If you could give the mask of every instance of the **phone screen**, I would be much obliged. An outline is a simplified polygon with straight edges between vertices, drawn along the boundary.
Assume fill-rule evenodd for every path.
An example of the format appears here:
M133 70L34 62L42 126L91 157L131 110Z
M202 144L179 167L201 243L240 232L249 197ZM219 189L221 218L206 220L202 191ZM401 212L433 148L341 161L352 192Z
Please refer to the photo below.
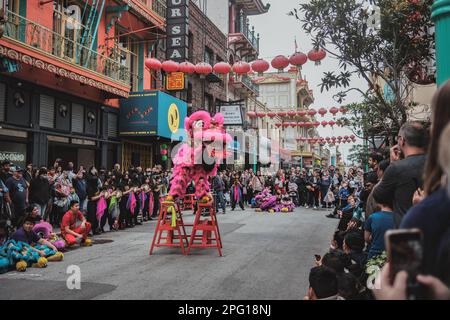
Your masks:
M390 264L390 282L393 283L398 272L405 271L408 273L408 294L410 299L420 299L424 296L420 286L417 281L417 276L423 272L423 246L422 233L418 230L406 230L404 231L387 234L388 246L388 253Z
M403 270L408 272L410 278L415 279L418 274L422 271L423 249L422 242L422 236L420 232L414 231L404 232L390 235L389 240L391 272L391 283L395 278L395 276L398 272Z

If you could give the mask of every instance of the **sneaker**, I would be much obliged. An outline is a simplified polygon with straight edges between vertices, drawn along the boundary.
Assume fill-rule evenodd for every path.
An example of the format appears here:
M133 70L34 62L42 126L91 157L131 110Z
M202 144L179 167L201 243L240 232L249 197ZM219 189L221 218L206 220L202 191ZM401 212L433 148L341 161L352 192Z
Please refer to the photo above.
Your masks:
M325 215L325 217L330 218L336 218L336 214L335 216L333 213L329 213L331 214Z
M309 206L307 205L306 204L305 209L309 209Z
M314 210L318 210L318 207L316 206L314 206Z

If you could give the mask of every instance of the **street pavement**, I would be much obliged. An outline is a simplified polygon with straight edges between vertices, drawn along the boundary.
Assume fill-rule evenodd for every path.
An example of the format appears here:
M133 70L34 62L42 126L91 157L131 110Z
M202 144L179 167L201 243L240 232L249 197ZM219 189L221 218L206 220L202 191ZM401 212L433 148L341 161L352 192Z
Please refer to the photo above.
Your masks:
M326 210L315 210L299 208L292 213L257 213L252 209L228 211L226 215L218 214L219 225L222 236L224 257L219 257L217 249L194 249L189 256L183 256L178 248L155 248L153 255L149 257L149 250L156 223L155 221L148 222L141 226L117 232L109 232L95 238L93 247L77 248L66 253L63 262L51 262L46 269L29 268L25 273L11 272L0 275L0 299L164 299L196 299L201 300L222 299L226 300L235 299L243 300L258 299L291 300L302 299L307 292L309 271L314 265L314 254L323 254L327 249L338 220L325 218ZM81 289L69 290L67 286L68 268L72 265L79 266L81 273ZM184 212L185 224L193 221L193 214Z

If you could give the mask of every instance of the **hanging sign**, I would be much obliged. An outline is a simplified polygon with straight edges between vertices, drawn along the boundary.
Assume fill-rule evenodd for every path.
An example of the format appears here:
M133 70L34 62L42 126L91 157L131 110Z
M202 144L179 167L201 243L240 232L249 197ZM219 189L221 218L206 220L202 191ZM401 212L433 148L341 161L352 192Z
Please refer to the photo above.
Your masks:
M167 26L166 53L167 60L172 60L178 62L182 62L186 61L188 57L189 35L189 0L167 0L167 9L166 22Z

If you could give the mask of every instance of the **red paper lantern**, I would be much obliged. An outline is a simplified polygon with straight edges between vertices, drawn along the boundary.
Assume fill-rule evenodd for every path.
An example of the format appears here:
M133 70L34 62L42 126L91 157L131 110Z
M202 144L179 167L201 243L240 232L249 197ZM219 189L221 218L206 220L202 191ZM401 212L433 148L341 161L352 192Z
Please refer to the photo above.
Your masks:
M321 123L317 121L312 124L316 127L319 127Z
M189 62L184 62L179 64L179 71L187 74L191 74L195 73L195 65Z
M324 108L320 108L318 112L322 117L325 117L323 116L329 112Z
M234 73L241 75L246 74L251 71L251 69L250 65L246 62L242 61L239 61L234 64L232 69Z
M349 139L349 136L343 136L345 137L342 139L347 140Z
M266 113L260 112L255 114L258 116L256 117L263 118L266 116Z
M331 141L331 138L330 137L326 137L325 139L327 142Z
M355 135L351 135L350 138L353 140L356 138Z
M332 120L327 123L332 127L334 127L335 124L336 126L336 122Z
M282 125L282 123L277 123L274 125L278 128L280 128Z
M148 69L155 70L161 70L162 66L162 63L158 60L153 58L149 58L145 60L145 65Z
M339 112L339 109L335 107L333 107L330 109L330 113L334 116Z
M280 71L280 72L284 70L285 68L289 66L289 59L286 57L282 55L279 55L273 59L271 63L272 67Z
M349 111L348 110L346 107L342 106L343 107L340 107L339 111L344 114L345 114Z
M287 113L285 112L278 112L278 116L281 117L286 117L287 115Z
M322 121L321 123L323 127L326 127L328 124L328 122L326 121Z
M256 112L252 111L248 111L250 112L247 112L247 116L250 118L256 118L257 116Z
M298 110L298 115L301 117L305 117L307 115L307 111L303 110L299 111Z
M316 115L317 113L318 112L314 109L310 109L308 112L308 114L312 117Z
M320 65L322 60L326 57L326 52L322 49L317 50L313 49L308 53L308 57L310 60L315 62L315 65Z
M212 73L212 66L207 63L203 62L196 64L195 69L196 73L200 74L205 76L211 73Z
M277 115L277 114L273 112L269 112L268 114L267 112L267 116L272 119L276 117Z
M305 125L306 127L305 122L299 122L298 125L300 127L305 127Z
M296 66L300 71L303 65L308 61L308 59L307 55L301 52L297 52L293 54L289 59L290 64Z
M162 64L162 69L167 73L177 72L179 69L179 65L177 62L170 60L166 61L165 60Z
M287 114L289 117L294 118L297 114L297 112L293 111L289 111Z
M227 74L231 72L232 68L229 63L223 62L219 62L215 64L213 68L214 72L218 74Z
M270 63L262 59L258 59L252 63L251 68L260 75L261 75L265 72L270 69Z
M337 137L332 137L331 139L333 143L335 143L337 139L335 138Z
M285 128L287 128L291 125L290 124L289 122L285 122L281 125Z

